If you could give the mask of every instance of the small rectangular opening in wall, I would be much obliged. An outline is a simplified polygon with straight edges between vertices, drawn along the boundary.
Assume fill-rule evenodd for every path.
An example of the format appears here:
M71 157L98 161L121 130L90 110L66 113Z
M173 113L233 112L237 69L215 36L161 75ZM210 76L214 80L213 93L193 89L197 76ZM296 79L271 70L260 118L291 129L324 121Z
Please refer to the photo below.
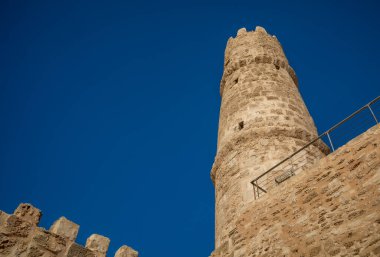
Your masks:
M237 84L238 82L238 78L237 78L234 80L234 84Z
M243 129L244 127L244 121L240 121L242 122L239 122L238 126L239 130Z

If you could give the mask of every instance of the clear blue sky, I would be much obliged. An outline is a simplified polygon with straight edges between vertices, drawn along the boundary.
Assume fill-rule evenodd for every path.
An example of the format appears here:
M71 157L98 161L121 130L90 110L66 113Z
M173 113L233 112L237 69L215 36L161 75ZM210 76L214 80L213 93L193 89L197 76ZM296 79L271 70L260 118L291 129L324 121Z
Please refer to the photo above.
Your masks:
M98 233L111 238L109 257L124 243L140 251L141 257L183 257L208 256L213 248L214 224L214 193L209 174L215 153L220 99L219 84L222 75L224 50L228 37L234 36L241 26L250 30L259 24L278 37L300 81L300 90L320 132L326 129L378 95L380 90L379 64L380 56L380 9L376 1L267 1L168 2L164 1L32 1L2 0L0 6L0 196L0 209L10 212L21 202L30 202L45 212L40 225L48 228L53 221L63 215L81 225L77 242L84 243L89 234Z

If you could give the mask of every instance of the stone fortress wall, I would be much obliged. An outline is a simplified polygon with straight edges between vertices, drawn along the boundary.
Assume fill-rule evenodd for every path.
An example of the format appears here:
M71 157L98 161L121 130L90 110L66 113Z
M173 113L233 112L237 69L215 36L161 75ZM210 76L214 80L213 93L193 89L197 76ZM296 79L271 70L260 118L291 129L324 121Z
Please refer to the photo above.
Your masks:
M250 203L242 214L238 216L233 225L234 228L220 247L216 248L210 257L253 257L264 256L269 257L276 256L307 257L322 256L371 257L380 256L380 125L376 125L326 157L324 157L312 168L291 178L257 200Z
M87 239L85 247L80 245L75 242L80 226L62 216L47 230L38 226L42 214L40 210L29 204L20 204L13 214L8 214L0 210L0 256L25 257L105 257L107 252L110 241L107 237L95 234L92 235ZM114 257L138 257L138 252L127 246L121 246L116 253Z
M299 92L297 78L287 59L277 38L268 34L263 28L257 27L255 31L247 32L244 28L238 31L236 38L229 38L225 52L224 71L220 87L222 99L220 110L217 153L211 172L211 176L215 186L216 204L215 246L219 247L225 242L233 229L234 219L241 214L246 207L254 198L251 181L271 167L282 160L317 136L317 131L313 121ZM330 151L328 147L322 143L319 140L303 158L313 161L319 159Z
M222 100L220 110L217 153L211 172L211 178L215 187L215 249L211 256L216 257L296 256L302 257L325 256L359 256L363 257L380 256L380 124L376 126L329 155L330 150L320 139L305 151L301 161L308 163L306 170L273 188L259 199L255 199L251 181L317 137L317 130L298 90L298 82L294 71L290 66L278 40L259 26L255 31L247 32L244 28L238 31L236 38L229 38L225 52L224 71L220 87Z

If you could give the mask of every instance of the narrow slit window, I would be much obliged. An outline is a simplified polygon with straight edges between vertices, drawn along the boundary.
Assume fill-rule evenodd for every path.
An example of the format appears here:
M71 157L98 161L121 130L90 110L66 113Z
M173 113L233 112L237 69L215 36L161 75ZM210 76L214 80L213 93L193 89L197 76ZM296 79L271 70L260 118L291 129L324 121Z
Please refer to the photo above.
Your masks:
M239 122L238 126L239 130L243 129L244 127L244 121L240 121L242 122Z

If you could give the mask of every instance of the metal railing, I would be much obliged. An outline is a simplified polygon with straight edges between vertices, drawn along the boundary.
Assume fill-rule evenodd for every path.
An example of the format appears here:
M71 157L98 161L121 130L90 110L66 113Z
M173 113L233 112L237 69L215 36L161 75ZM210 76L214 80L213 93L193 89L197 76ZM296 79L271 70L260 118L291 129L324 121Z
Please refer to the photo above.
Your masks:
M353 113L349 116L335 125L301 148L293 153L250 182L253 186L255 200L269 191L276 186L293 176L313 166L316 161L325 156L318 148L318 145L330 145L332 153L336 149L374 125L380 123L375 113L379 116L380 110L380 95L373 100ZM355 122L353 127L350 122ZM364 110L370 111L365 114ZM340 131L340 135L336 133ZM346 125L346 130L343 129Z

